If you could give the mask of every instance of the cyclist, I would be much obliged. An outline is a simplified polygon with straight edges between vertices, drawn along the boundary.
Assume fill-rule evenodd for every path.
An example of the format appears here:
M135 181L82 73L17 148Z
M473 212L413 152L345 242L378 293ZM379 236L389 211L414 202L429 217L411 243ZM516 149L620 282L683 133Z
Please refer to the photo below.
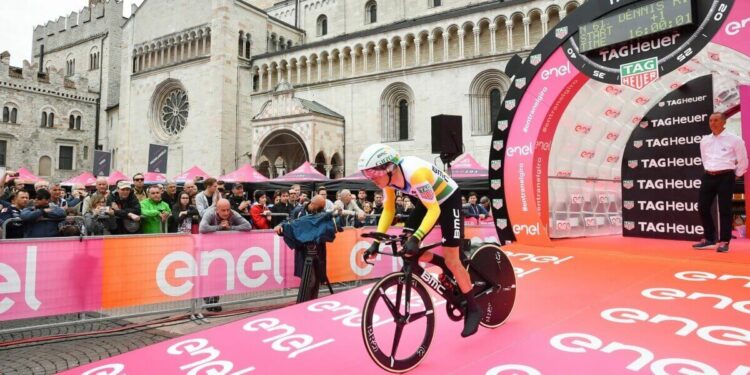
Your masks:
M414 211L410 216L403 230L410 234L403 248L407 257L414 256L420 248L419 242L430 232L436 223L440 223L443 238L444 262L434 258L432 252L426 252L419 260L437 265L452 272L467 303L462 337L468 337L476 332L481 318L480 310L473 296L471 280L459 257L460 243L463 238L464 227L462 213L461 194L457 184L434 165L416 157L402 157L391 147L381 144L374 144L365 149L358 162L358 169L369 179L384 191L384 207L376 232L385 233L392 223L395 213L395 193L397 189L410 196L416 198ZM373 257L378 250L380 244L376 240L364 254L365 260Z

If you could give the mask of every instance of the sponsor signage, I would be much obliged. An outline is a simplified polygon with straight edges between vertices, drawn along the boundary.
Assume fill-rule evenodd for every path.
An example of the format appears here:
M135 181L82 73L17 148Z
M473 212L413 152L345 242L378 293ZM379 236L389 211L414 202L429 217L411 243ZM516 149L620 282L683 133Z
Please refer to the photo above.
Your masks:
M703 168L700 156L700 142L704 134L710 133L708 126L708 115L713 112L712 93L712 75L695 78L654 105L640 123L649 125L635 128L624 152L622 174L623 198L623 232L625 236L688 240L697 240L703 235L697 210L698 192L700 188Z
M109 176L111 169L111 153L102 151L94 151L94 158L93 173L95 177Z
M657 57L647 59L621 65L620 67L621 85L628 86L640 90L649 84L655 81L659 78L659 65Z
M168 153L168 147L162 145L150 144L149 149L148 167L147 168L148 172L157 173L166 173L167 169Z

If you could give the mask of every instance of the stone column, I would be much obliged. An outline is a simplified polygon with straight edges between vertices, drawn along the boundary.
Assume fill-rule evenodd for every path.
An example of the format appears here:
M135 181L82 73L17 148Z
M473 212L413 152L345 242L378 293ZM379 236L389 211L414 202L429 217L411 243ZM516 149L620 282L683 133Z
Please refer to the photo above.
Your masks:
M351 77L354 77L356 73L356 51L352 50L351 52L350 50L351 64Z
M369 50L365 48L365 49L362 50L363 60L363 74L366 74L368 71L368 60Z
M460 59L464 59L465 55L464 44L465 30L461 29L457 31L459 46L459 54L458 58Z
M392 70L393 66L393 46L392 42L388 42L387 46L388 56L388 69L391 70Z
M378 73L380 72L380 58L381 48L379 45L374 47L375 53L375 72Z
M414 40L415 48L415 66L420 66L421 64L421 39L416 39Z
M340 79L344 78L345 66L345 57L344 52L340 52L339 55L339 79Z
M282 82L282 68L280 63L278 64L277 65L277 85Z
M531 21L529 17L524 17L523 19L524 33L524 49L530 49L530 23Z
M317 78L317 82L321 82L322 80L322 60L319 56L316 62Z
M406 50L408 46L408 42L404 40L403 39L400 43L401 49L401 67L402 69L406 68Z
M328 57L328 80L332 80L333 78L333 62L332 57L330 54Z
M560 10L559 13L560 20L564 19L567 15L567 11L565 10Z
M495 24L491 24L489 29L490 31L491 54L495 54L497 50L496 41L496 35L497 27Z
M433 34L430 34L428 37L429 49L428 64L433 64L434 62L434 46L435 38Z
M549 15L547 14L542 14L541 16L542 30L542 34L543 36L547 34L549 25L548 26L549 20Z
M450 36L448 32L447 31L443 33L443 42L444 46L443 57L443 61L448 61L449 57L449 40Z
M510 52L513 50L513 22L511 21L507 23L506 22L507 38L507 51Z
M306 75L307 81L305 82L309 84L311 81L311 66L312 68L311 60L309 57L306 61L306 69L307 73Z
M292 77L291 79L292 73L292 71L291 62L288 62L287 65L287 77L286 81L291 84L292 82Z
M302 78L302 69L301 60L298 60L297 63L297 77L296 84L300 85Z
M481 30L479 26L474 26L472 30L473 31L474 39L474 46L475 56L479 56L480 54L480 32Z

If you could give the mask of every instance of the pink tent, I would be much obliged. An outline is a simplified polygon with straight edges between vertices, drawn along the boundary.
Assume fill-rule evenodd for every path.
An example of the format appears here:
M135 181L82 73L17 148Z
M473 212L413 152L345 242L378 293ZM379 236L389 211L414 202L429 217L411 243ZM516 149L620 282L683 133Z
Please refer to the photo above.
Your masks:
M248 183L265 182L269 180L256 170L249 164L246 164L238 169L226 175L220 177L219 179L231 183Z
M350 175L343 178L343 180L354 181L364 181L368 180L362 173L361 171L356 171L356 172Z
M72 186L77 184L81 184L85 186L95 186L96 181L96 177L90 172L85 172L80 175L63 182L61 185L66 186Z
M303 181L307 182L314 181L328 181L329 179L314 168L309 162L304 162L300 167L293 171L283 176L277 178L272 181L295 182L299 182Z
M42 179L32 173L32 172L25 168L20 168L16 171L19 173L19 177L15 177L18 179L24 182L24 183L31 184L35 183L41 180Z
M198 167L194 166L189 169L178 176L174 178L177 183L183 183L187 181L193 181L197 177L201 177L204 179L211 177L207 173Z
M466 153L451 165L452 173L451 177L455 179L460 178L488 178L488 170L476 161L474 157L469 153Z
M119 171L114 171L108 176L107 181L108 185L112 186L116 184L118 181L122 180L131 181L131 179L130 178Z
M144 182L147 184L156 184L160 183L162 184L166 183L167 179L163 174L152 172L148 172L144 174Z

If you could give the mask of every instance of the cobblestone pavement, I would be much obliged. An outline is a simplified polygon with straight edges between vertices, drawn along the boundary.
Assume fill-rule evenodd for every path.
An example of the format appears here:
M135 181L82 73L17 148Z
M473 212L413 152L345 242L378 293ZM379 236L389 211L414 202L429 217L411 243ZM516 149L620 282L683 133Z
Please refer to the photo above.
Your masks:
M144 327L112 333L103 333L92 336L49 341L31 344L24 344L0 348L0 375L40 375L53 374L121 354L166 340L249 317L260 312L235 312L227 311L227 316L210 317L208 323L198 324L189 320L182 320L153 327ZM23 339L116 329L131 324L152 320L161 316L151 316L145 318L99 322L83 323L67 326L0 335L0 342L4 343ZM22 321L0 322L0 330L13 328L22 325L37 325L68 321L75 319L75 315ZM294 300L274 300L274 304L287 304ZM235 310L244 306L234 306Z

